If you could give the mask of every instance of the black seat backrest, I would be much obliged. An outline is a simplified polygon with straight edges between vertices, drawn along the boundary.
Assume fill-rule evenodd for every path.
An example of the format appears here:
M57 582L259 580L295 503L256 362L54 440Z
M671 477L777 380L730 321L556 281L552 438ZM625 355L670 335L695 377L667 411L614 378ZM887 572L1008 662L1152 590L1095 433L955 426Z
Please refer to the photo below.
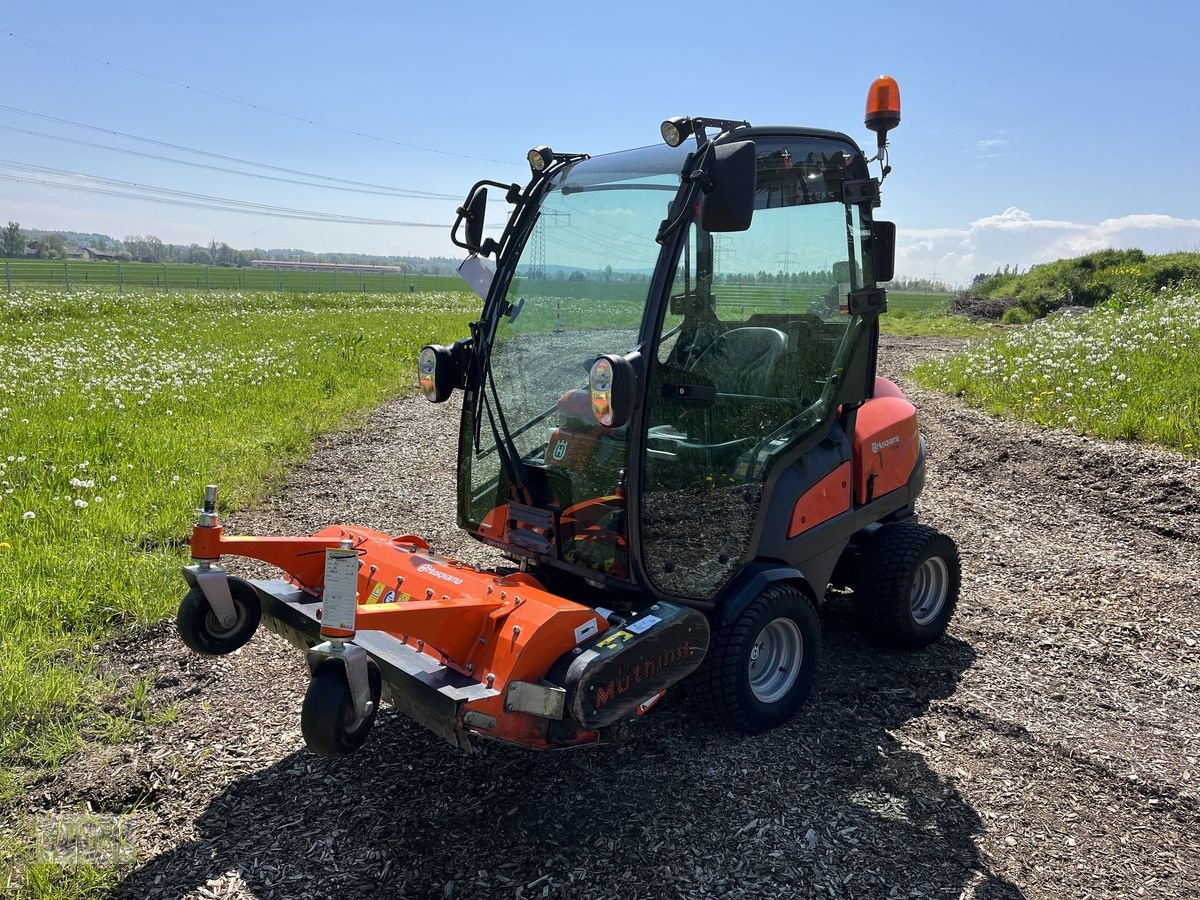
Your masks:
M776 363L786 350L788 341L786 334L776 328L753 326L733 328L721 334L699 355L690 367L691 371L709 380L719 392L755 395L771 395L771 379Z

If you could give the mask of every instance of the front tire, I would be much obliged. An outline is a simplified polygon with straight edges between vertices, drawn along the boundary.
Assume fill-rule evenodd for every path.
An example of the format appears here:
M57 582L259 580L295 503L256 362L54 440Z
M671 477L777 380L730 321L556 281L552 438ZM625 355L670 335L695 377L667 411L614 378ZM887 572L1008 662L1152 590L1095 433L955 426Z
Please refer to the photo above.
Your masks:
M855 599L858 615L882 642L903 649L919 649L937 640L943 635L956 608L961 584L961 564L957 547L951 538L931 527L915 523L902 522L885 525L877 530L862 551L862 569L856 582Z
M374 706L370 714L361 718L356 716L348 679L343 662L326 658L314 672L304 699L301 714L301 729L306 745L321 756L332 758L346 755L360 748L365 742L375 720L381 698L381 675L374 660L367 660L370 696Z
M261 602L253 587L240 579L230 578L228 584L236 616L234 624L227 628L222 625L199 586L191 587L181 602L176 619L177 629L182 640L192 651L211 656L228 654L242 647L253 635L261 621Z
M697 698L710 718L749 733L760 733L782 724L792 718L811 692L819 666L821 647L820 621L812 604L802 591L792 585L782 584L767 588L730 624L715 631L710 649L696 677Z

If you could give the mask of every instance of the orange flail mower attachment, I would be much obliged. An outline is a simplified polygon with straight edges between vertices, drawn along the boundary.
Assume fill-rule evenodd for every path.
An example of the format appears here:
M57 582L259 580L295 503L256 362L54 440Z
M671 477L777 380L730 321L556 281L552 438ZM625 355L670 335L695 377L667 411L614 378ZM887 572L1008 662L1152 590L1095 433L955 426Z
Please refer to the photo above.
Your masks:
M515 682L537 684L560 658L609 625L594 609L547 592L534 577L520 573L505 575L487 572L431 552L427 543L411 535L393 537L369 529L332 526L310 537L225 537L218 526L196 526L191 543L194 558L215 561L224 555L243 556L267 562L285 571L294 586L317 599L322 592L326 548L337 547L347 536L360 555L356 633L382 632L422 655L491 689L491 696L466 703L474 722L489 722L488 736L532 747L548 747L547 719L506 709L506 687ZM599 736L586 728L554 745L594 742Z

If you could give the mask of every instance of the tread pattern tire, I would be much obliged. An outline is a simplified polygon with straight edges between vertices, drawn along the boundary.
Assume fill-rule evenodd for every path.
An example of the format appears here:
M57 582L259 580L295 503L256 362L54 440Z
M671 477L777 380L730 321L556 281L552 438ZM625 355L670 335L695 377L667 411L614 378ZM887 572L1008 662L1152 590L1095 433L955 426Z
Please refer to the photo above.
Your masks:
M855 580L855 604L857 616L881 642L901 649L919 649L941 638L956 608L961 584L961 563L957 547L951 538L929 526L910 522L886 524L878 529L864 548L862 555L862 566ZM926 624L919 623L913 616L911 598L914 579L923 562L935 555L945 563L948 577L947 592L943 605L934 619Z
M253 636L261 620L261 603L257 594L250 585L238 579L229 578L230 593L237 615L237 621L231 629L222 629L201 589L197 586L191 587L182 600L176 616L176 626L181 639L190 649L201 654L211 656L228 654L242 647Z
M714 631L709 651L691 683L693 697L707 718L748 733L760 733L782 724L794 716L811 692L819 667L821 651L821 627L815 608L803 591L791 584L778 584L767 588L731 623ZM766 625L780 617L789 618L798 625L803 639L803 657L797 678L785 695L769 705L760 701L752 693L748 668L754 643Z
M303 702L301 714L301 729L306 745L322 757L334 758L352 753L364 744L376 718L380 702L382 684L380 671L373 660L368 659L368 683L375 708L369 715L357 721L353 720L353 702L343 664L337 660L325 659L313 674Z

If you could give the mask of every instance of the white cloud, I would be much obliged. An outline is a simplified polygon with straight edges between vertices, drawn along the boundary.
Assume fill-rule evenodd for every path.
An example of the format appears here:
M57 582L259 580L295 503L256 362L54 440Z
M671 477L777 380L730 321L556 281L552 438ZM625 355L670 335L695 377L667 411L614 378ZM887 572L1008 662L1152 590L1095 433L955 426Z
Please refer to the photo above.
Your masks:
M1137 214L1107 219L1095 224L1036 218L1023 210L1011 206L1002 213L977 219L966 228L898 229L896 270L899 275L926 277L937 271L939 278L950 283L966 283L978 272L994 272L997 268L1018 265L1023 269L1033 264L1079 255L1107 248L1139 248L1151 253L1200 249L1200 219L1185 219L1159 214Z

